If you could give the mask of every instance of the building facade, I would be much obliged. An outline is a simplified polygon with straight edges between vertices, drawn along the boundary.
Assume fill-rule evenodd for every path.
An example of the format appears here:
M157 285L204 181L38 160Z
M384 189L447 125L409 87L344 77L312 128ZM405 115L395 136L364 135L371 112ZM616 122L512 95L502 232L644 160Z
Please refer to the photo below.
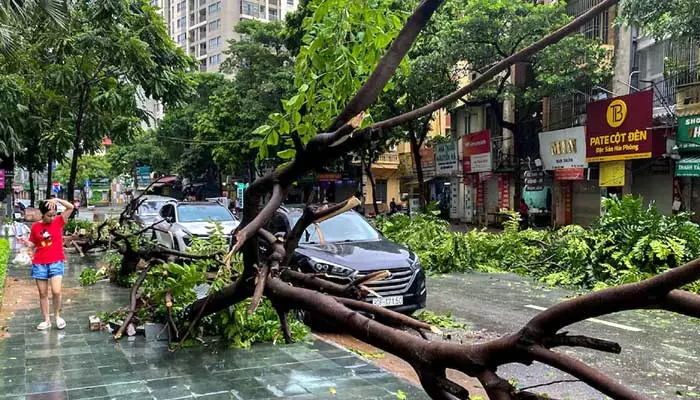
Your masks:
M189 55L196 58L201 72L218 72L220 64L226 57L225 52L228 46L228 40L238 38L234 30L235 25L242 20L251 19L269 22L283 19L286 14L295 10L299 0L152 0L151 4L160 8L172 39Z

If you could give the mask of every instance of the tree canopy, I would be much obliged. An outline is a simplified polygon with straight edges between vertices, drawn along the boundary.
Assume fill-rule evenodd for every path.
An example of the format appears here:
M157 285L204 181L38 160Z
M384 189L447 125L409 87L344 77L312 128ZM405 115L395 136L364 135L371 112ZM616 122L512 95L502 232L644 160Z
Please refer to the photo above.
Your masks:
M649 34L658 39L670 37L700 39L700 2L693 0L637 0L620 2L620 16L621 22L643 28L645 33Z
M77 176L78 161L82 155L97 150L103 138L108 135L116 142L130 138L140 130L140 122L147 117L137 104L137 93L142 91L147 97L162 101L166 105L179 104L191 91L188 71L194 64L169 37L165 24L157 9L144 0L108 0L96 2L80 0L69 4L64 30L48 29L37 35L37 59L47 70L48 86L67 100L68 106L60 117L68 120L71 133L73 157L68 185L68 198L72 199Z

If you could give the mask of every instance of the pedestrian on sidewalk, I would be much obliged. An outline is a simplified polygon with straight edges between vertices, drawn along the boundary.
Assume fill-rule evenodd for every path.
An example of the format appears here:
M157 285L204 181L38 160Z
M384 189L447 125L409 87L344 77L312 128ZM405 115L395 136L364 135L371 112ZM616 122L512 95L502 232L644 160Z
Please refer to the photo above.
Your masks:
M66 321L60 317L62 278L64 274L64 268L65 256L63 246L63 227L70 217L74 207L71 203L61 199L55 198L40 203L39 208L42 215L42 219L32 225L29 240L22 238L21 242L30 248L35 248L32 264L32 276L36 282L40 299L40 306L44 319L37 327L38 330L46 330L52 327L49 311L48 289L50 284L53 297L53 308L56 326L60 330L66 327ZM60 216L56 215L57 204L60 204L66 208Z

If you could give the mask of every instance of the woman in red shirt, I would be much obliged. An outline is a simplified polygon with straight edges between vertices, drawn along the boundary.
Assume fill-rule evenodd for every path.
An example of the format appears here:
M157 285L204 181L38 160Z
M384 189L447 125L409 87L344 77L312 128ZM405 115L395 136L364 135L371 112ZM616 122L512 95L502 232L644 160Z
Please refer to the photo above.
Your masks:
M51 327L48 296L49 282L53 296L53 307L57 329L64 329L67 323L60 316L62 278L64 274L64 265L65 257L63 247L63 227L68 220L74 208L73 204L61 199L54 198L47 201L43 201L39 206L42 215L42 219L32 225L29 240L20 239L26 246L35 248L32 264L32 276L36 281L39 293L41 310L45 320L37 326L37 330L45 330ZM56 211L57 202L65 207L65 211L57 218Z

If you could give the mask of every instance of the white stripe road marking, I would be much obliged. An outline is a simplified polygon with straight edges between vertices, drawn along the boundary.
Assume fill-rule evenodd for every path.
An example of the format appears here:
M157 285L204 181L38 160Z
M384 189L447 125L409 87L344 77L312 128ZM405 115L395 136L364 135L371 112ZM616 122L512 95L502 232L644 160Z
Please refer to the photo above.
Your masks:
M634 332L643 332L643 330L638 328L606 321L594 318L586 320L588 321L598 323L604 325ZM529 304L524 307L542 311L546 310L547 308L539 306Z

